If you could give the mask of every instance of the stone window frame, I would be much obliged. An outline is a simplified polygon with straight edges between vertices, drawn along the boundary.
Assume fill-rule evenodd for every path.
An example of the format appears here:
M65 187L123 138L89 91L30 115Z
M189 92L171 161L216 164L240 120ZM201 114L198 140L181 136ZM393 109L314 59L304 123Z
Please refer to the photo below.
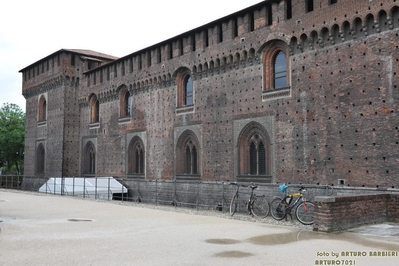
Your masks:
M201 171L200 143L195 133L191 129L186 129L180 136L177 141L176 150L176 179L185 179L196 180L200 179Z
M143 140L138 136L134 136L130 141L128 147L128 153L127 172L128 176L131 176L137 178L144 178L145 176L146 169L145 150L145 146Z
M191 72L188 68L184 67L180 67L175 73L177 90L177 94L176 104L177 106L176 111L177 115L188 113L193 113L195 109L194 107L195 99L195 91L194 80L193 76ZM187 84L188 80L191 80L191 91L190 95L188 95L187 88ZM191 101L189 103L188 100L190 97Z
M35 170L36 174L44 174L45 172L45 157L46 153L45 150L45 146L43 143L39 143L37 146L36 150L35 163Z
M94 94L92 94L89 101L90 113L90 124L99 124L99 112L100 106L99 101L96 95Z
M289 47L284 41L280 40L272 40L265 44L263 48L262 54L263 72L263 84L262 99L263 101L287 97L291 97L291 75L290 66ZM285 56L286 70L286 86L282 87L276 88L275 83L276 74L275 65L277 56L282 52Z
M46 122L47 120L47 101L45 95L41 95L39 98L38 107L38 121L39 123Z
M237 161L238 169L238 176L240 180L252 180L255 176L257 180L264 178L265 180L270 177L272 173L271 150L271 143L270 136L267 130L260 123L253 121L247 124L241 131L238 138L238 163ZM253 159L259 159L259 156L256 158L251 157L251 144L255 142L258 148L261 141L264 145L264 160L265 172L261 173L257 170L255 174L251 170L251 165L256 165L259 170L260 161L254 162ZM258 138L254 137L258 135Z
M97 159L97 154L95 144L90 140L89 139L84 146L83 151L83 155L82 174L85 176L94 176L96 173L96 169L97 169L96 165Z
M120 114L120 118L124 118L132 116L131 115L131 105L132 101L130 93L127 87L123 85L123 86L120 87L119 92L119 100Z

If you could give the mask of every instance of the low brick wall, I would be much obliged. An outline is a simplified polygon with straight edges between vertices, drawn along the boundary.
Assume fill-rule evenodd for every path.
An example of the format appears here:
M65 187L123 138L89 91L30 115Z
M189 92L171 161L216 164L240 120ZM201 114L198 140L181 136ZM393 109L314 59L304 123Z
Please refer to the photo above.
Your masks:
M343 230L361 225L388 222L399 222L399 194L371 194L367 195L356 195L334 196L321 196L315 197L314 230L324 231L328 232L332 231Z

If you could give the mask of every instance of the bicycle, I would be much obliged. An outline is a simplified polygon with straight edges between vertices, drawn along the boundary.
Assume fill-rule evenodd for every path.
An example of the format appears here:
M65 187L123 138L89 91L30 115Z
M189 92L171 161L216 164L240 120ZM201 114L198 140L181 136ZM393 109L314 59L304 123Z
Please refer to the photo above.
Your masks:
M230 205L230 215L233 216L239 209L239 194L246 194L251 195L247 203L245 200L242 201L245 205L249 215L252 214L252 216L263 218L269 214L270 206L269 202L267 200L265 195L257 196L254 191L258 186L252 183L249 186L241 184L237 184L236 182L232 182L231 185L237 186L237 190L231 200ZM251 189L251 193L239 192L239 187L248 187Z
M281 192L283 192L287 195L283 198L276 197L271 203L271 216L276 220L281 220L285 218L287 221L287 216L292 217L291 211L295 208L295 215L299 222L305 225L310 225L314 223L313 215L315 206L313 202L307 201L303 194L307 190L303 187L300 188L298 193L291 194L287 194L286 190L289 187L285 184L279 186ZM293 198L297 199L292 203Z

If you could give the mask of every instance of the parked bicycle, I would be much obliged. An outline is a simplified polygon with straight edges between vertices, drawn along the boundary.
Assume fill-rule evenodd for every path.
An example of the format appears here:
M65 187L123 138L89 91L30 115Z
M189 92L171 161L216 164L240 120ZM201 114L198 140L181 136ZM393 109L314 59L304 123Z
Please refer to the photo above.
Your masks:
M311 202L306 200L303 194L307 190L303 187L300 188L298 193L291 194L287 194L287 189L288 187L285 183L279 186L280 191L287 195L283 198L276 197L271 203L271 214L274 219L279 220L286 219L286 221L288 216L292 217L291 211L295 208L295 215L299 222L305 225L310 225L314 223L314 219L313 217L315 205ZM296 199L293 201L294 197Z
M248 201L242 200L243 203L246 207L248 214L251 214L256 217L264 218L269 214L270 206L269 202L267 200L265 195L259 196L254 193L254 190L259 187L252 183L249 186L241 184L237 184L236 182L235 182L229 184L237 186L236 192L231 200L230 207L230 215L233 216L237 212L239 212L240 203L239 200L239 194L246 194L250 196ZM243 192L239 191L240 187L248 187L251 189L251 193Z

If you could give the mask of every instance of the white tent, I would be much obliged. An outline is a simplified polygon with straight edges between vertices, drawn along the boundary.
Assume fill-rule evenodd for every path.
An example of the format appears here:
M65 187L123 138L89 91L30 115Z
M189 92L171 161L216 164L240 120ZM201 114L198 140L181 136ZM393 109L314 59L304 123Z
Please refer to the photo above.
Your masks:
M39 192L45 193L60 194L71 196L75 196L109 200L113 199L113 194L118 194L119 197L123 194L128 192L128 189L115 179L112 177L63 177L65 178L57 177L51 177L48 181L39 188Z

